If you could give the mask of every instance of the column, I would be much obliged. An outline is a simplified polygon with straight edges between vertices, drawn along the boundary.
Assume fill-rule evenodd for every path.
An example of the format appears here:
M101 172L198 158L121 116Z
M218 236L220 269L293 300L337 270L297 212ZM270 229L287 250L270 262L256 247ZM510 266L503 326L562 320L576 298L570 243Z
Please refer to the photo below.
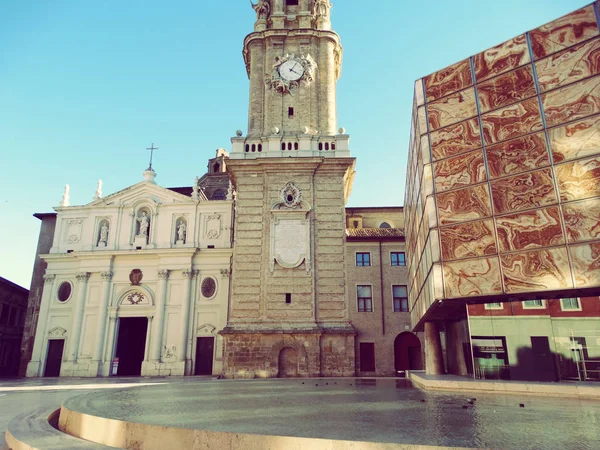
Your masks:
M152 332L151 334L152 327L153 317L154 316L150 315L147 318L148 322L147 327L147 332L145 344L144 361L145 362L149 361L150 353L150 343Z
M48 316L48 312L52 298L52 294L55 288L54 283L56 275L52 274L48 274L43 277L44 281L44 285L36 329L35 339L30 362L40 362L41 355L43 346L46 341L46 331ZM42 376L38 372L37 376Z
M106 345L104 359L104 363L111 363L113 357L112 352L114 347L114 343L116 323L116 317L109 317L108 334L108 338L106 342ZM110 368L109 370L108 376L110 376Z
M431 375L437 375L444 374L444 363L440 335L437 322L425 322L425 342L426 364L426 374Z
M468 342L468 339L463 339L466 333L464 329L465 323L462 321L454 321L452 322L446 322L446 344L448 372L455 375L463 376L467 376L468 374L464 351L463 342Z
M154 329L152 335L152 339L150 353L150 361L160 361L161 355L162 338L164 326L164 319L167 291L167 283L169 275L169 270L159 270L158 273L159 283L156 303L156 307L154 325Z
M76 275L77 281L77 296L75 300L76 302L72 325L69 335L69 350L67 356L67 361L76 361L78 356L78 351L83 317L87 284L90 274L87 272L81 272Z
M185 361L186 359L188 334L189 330L189 314L191 298L191 283L196 271L186 269L183 272L183 276L185 280L184 291L181 308L180 323L181 330L180 339L177 348L177 361Z
M101 277L103 281L102 286L101 301L100 301L97 325L95 348L93 358L94 361L102 361L103 349L105 340L106 322L110 297L111 282L113 273L109 271L107 272L102 272Z

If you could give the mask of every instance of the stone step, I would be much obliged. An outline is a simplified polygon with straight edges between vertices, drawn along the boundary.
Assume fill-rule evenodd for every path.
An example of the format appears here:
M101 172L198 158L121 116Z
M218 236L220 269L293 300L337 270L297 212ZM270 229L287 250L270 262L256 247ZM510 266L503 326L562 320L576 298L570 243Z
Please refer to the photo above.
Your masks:
M6 442L10 450L37 450L90 449L114 449L114 448L80 439L61 432L50 424L57 424L60 412L60 410L53 407L45 407L16 417L9 422L5 435Z

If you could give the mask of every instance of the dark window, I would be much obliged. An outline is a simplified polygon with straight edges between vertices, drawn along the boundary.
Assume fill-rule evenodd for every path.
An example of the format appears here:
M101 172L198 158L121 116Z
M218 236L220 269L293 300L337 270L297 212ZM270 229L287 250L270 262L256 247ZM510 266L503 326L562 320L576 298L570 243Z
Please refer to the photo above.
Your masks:
M380 226L379 228L385 229L389 229L392 228L390 224L386 222L383 222Z
M256 152L256 145L254 144L252 144L252 148L251 150L252 152Z
M288 144L288 150L290 150L291 152L292 148L292 144L290 141Z
M360 370L364 372L375 372L375 360L374 343L360 343L359 351L360 355Z
M319 143L318 146L318 148L320 151L323 150L323 143Z
M211 200L224 200L226 199L226 195L224 191L221 189L217 189L213 194L211 198Z
M394 266L406 266L405 252L391 252L391 265Z
M360 312L373 312L372 291L372 286L357 286L358 310Z
M294 143L294 149L297 150L299 149L299 145L296 141L296 143Z
M331 144L331 149L334 150L336 150L336 144L334 143Z
M353 222L353 228L355 228L355 229L359 228L359 221L355 220Z
M328 151L329 149L329 143L325 143L325 150Z
M0 325L7 325L9 316L9 312L10 308L8 304L4 304L3 306L2 304L2 311L0 315Z
M288 113L289 117L293 117L294 115L294 109L293 107L289 107L288 109Z
M249 152L250 148L249 144L246 144L245 148L245 152Z
M408 301L407 286L403 285L403 286L392 286L393 292L393 307L394 312L409 312L408 305Z
M281 149L282 151L286 150L286 146L285 143L282 143L281 145Z
M262 152L262 144L258 144L258 152Z
M286 5L289 6L297 6L298 4L298 0L286 0Z
M215 163L213 167L213 172L218 173L220 170L220 165L219 163Z
M286 304L291 304L292 300L292 294L290 293L286 293Z
M366 252L367 253L356 253L356 266L371 266L370 257L370 253Z
M72 290L72 285L68 282L66 281L62 283L61 284L58 289L58 299L60 302L64 302L68 300L70 298Z

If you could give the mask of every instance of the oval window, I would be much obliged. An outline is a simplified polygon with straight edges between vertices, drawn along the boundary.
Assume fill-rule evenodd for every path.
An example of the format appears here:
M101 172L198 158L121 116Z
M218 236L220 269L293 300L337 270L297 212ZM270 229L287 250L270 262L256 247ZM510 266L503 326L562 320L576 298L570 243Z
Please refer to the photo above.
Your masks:
M61 302L65 302L70 298L72 291L72 284L66 281L62 283L61 283L58 289L58 300Z
M209 277L207 277L202 281L201 290L203 297L207 298L211 298L215 295L216 289L216 283L214 279Z

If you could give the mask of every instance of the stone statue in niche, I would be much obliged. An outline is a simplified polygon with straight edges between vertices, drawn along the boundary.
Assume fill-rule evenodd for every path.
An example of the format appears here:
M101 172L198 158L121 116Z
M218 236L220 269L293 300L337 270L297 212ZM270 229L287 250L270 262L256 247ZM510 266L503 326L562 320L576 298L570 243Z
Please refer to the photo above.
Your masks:
M109 229L107 222L102 222L102 225L101 225L99 238L97 246L100 247L106 247L107 245Z
M328 0L314 0L314 15L318 18L328 18L329 16L329 12L332 5L331 4Z
M177 244L185 244L186 234L186 226L185 221L181 220L178 225L177 230Z
M142 210L141 216L136 219L139 223L139 229L138 236L145 237L149 236L148 235L148 231L150 222L146 212Z
M260 0L255 4L250 0L252 7L256 12L258 20L264 20L268 19L271 10L271 6L269 0Z

